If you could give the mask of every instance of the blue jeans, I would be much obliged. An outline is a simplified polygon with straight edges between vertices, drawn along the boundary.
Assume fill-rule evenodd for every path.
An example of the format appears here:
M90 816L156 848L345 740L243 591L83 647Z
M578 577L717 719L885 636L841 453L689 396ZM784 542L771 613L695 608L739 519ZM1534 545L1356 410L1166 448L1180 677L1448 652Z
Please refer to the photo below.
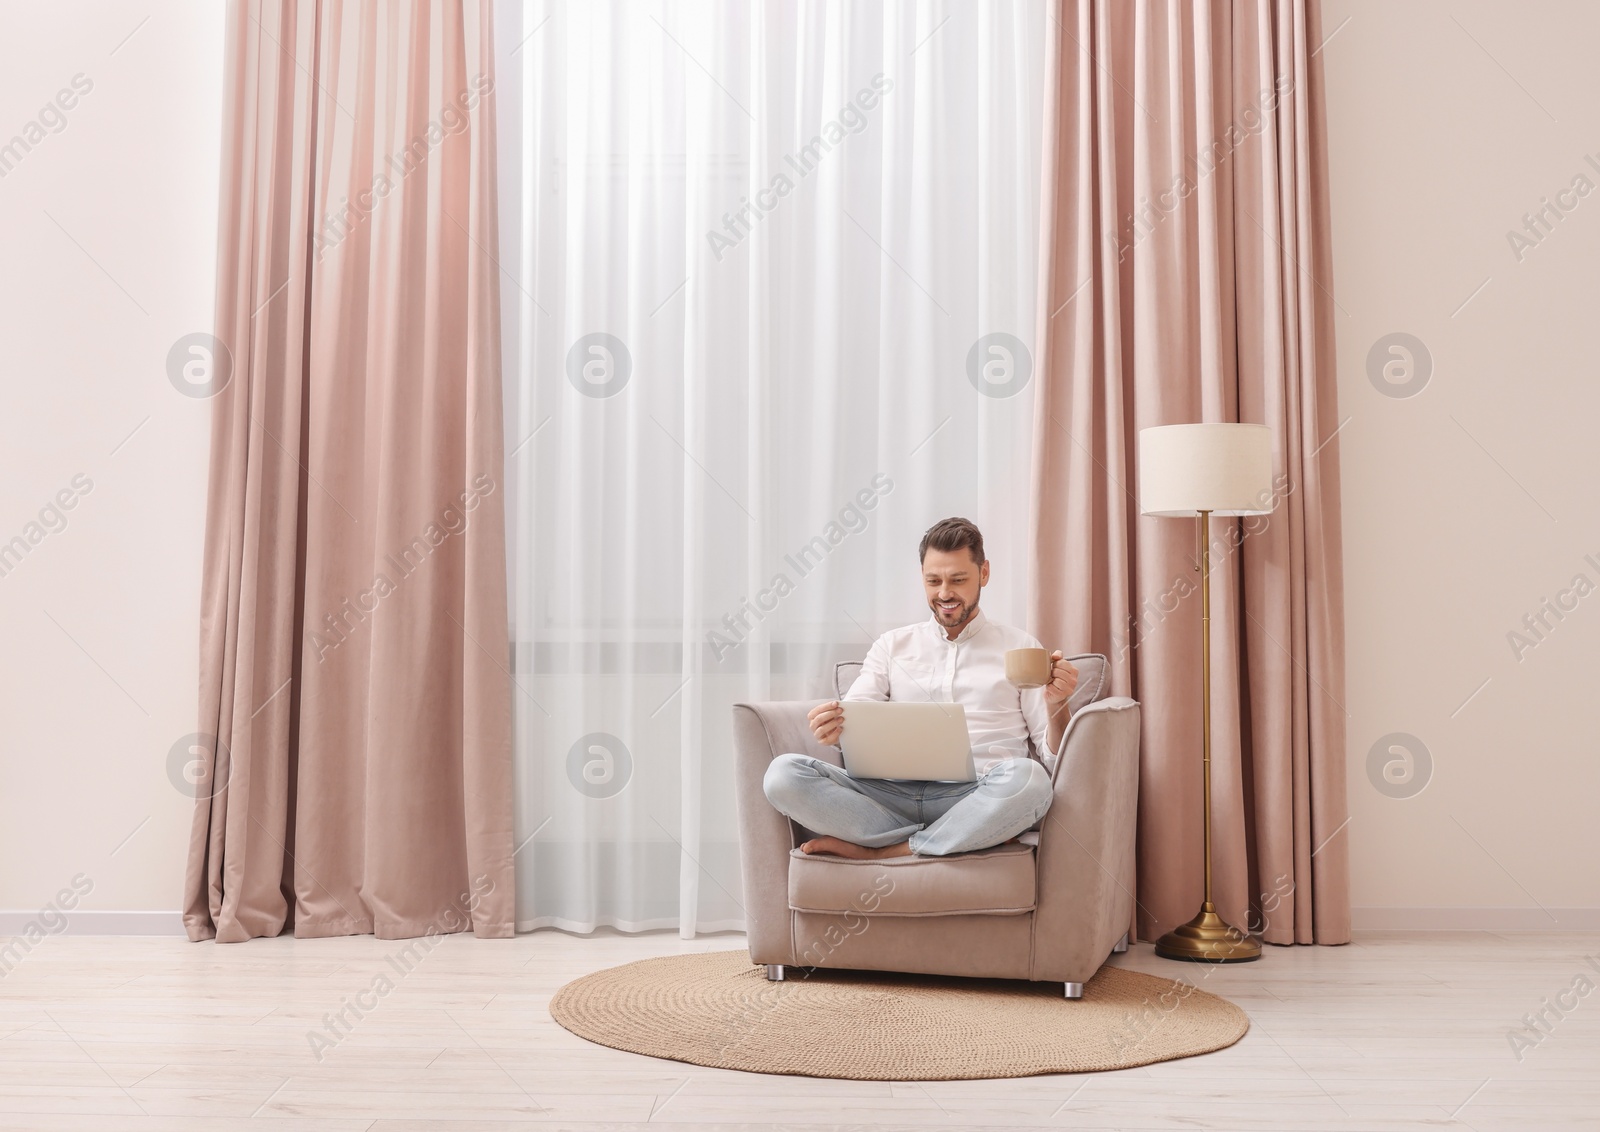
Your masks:
M866 847L881 847L907 841L916 855L941 856L978 850L1003 843L1041 821L1054 796L1049 773L1033 758L1004 759L980 775L976 782L930 782L853 778L842 768L810 756L784 753L773 760L764 777L764 793L775 808L808 830Z

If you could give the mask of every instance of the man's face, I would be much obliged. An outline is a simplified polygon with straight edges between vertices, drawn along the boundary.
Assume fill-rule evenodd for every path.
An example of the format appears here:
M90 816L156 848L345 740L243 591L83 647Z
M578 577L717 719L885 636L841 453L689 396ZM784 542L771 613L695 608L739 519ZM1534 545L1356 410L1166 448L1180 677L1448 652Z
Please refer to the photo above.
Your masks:
M922 566L924 584L929 603L937 621L950 635L958 632L976 614L982 587L988 583L990 565L986 562L980 565L974 561L970 549L964 548L953 551L943 551L930 548L925 555Z

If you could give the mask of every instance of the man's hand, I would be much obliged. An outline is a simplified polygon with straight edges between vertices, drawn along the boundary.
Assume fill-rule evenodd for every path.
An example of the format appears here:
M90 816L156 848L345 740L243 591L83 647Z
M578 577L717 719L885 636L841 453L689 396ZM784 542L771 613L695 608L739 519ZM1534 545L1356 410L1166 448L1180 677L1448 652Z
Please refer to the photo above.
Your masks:
M822 745L829 746L837 744L843 730L844 716L842 705L837 701L830 701L818 705L809 712L807 718L814 737Z
M1057 650L1051 653L1052 668L1050 681L1044 686L1044 690L1046 702L1052 713L1069 699L1077 685L1079 677L1077 668L1064 659L1061 651Z
M1059 752L1068 719L1067 703L1078 682L1079 674L1075 667L1063 658L1063 653L1058 650L1051 653L1051 680L1043 687L1048 718L1047 725L1047 741L1049 749L1053 754Z

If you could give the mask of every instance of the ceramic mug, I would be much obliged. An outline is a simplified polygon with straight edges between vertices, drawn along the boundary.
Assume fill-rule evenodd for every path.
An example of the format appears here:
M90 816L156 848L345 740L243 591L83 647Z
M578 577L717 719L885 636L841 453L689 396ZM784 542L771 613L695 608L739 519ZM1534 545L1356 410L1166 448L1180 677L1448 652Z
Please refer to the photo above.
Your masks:
M1048 651L1043 648L1022 648L1007 651L1005 655L1005 667L1007 679L1019 689L1037 688L1049 683L1052 673L1052 663Z

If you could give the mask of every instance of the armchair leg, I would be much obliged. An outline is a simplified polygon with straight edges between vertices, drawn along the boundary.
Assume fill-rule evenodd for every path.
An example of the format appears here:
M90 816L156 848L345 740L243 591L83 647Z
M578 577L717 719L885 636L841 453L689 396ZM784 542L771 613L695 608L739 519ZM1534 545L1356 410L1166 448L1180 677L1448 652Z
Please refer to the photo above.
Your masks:
M1083 984L1079 982L1066 982L1064 985L1064 995L1066 999L1081 999L1083 995Z
M768 981L779 982L784 981L785 975L785 967L781 964L767 964L765 967L765 976Z
M1129 935L1125 932L1119 941L1113 946L1112 953L1126 953L1129 947Z

